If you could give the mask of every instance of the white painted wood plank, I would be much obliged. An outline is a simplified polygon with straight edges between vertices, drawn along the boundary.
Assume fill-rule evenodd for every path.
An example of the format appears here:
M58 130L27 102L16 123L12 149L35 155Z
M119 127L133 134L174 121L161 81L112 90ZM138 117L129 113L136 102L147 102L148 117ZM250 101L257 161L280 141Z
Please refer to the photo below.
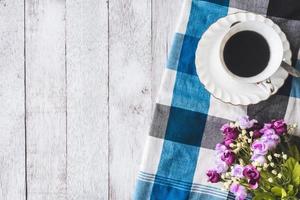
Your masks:
M24 103L24 29L24 5L23 1L0 1L0 84L0 105L1 109L0 118L0 200L21 200L25 199L25 129L24 116L25 112Z
M110 166L110 199L131 199L141 159L146 136L148 132L151 119L151 1L129 0L110 0L109 3L109 97L109 104L110 110L109 114Z
M95 200L108 198L108 16L106 0L75 0L71 0L67 2L67 30L66 28L67 47L67 132L68 137L67 144L68 151L67 158L67 175L68 200ZM121 149L116 147L120 152Z
M65 1L59 0L50 1L28 0L26 4L25 16L26 22L26 88L27 100L26 104L27 112L27 158L28 200L55 200L66 199L66 101L65 56Z
M180 15L181 8L184 2L185 1L179 0L163 0L165 1L157 0L153 0L152 3L152 63L152 101L154 105L155 99L159 88L163 72L167 62L167 58L171 47L175 31Z

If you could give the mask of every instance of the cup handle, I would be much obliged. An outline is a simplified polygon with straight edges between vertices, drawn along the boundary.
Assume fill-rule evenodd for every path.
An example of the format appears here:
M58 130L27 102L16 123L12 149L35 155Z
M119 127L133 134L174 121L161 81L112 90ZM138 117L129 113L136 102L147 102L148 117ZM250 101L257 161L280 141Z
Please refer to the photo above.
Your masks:
M281 64L281 67L284 69L291 75L298 78L300 77L300 71L293 67L289 64L283 60Z
M275 89L272 83L270 78L266 79L266 80L256 83L258 87L259 87L264 90L271 95L272 94L275 92Z

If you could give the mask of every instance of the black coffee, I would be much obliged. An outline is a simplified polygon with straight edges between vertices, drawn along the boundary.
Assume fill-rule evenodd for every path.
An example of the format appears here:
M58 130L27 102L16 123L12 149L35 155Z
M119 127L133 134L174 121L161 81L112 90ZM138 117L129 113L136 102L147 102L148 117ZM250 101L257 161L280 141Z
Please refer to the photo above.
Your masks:
M257 33L253 31L242 31L233 35L226 43L224 48L223 55L224 61L228 69L234 74L241 77L249 77L254 76L258 74L264 70L268 64L270 56L270 50L267 42L264 37Z

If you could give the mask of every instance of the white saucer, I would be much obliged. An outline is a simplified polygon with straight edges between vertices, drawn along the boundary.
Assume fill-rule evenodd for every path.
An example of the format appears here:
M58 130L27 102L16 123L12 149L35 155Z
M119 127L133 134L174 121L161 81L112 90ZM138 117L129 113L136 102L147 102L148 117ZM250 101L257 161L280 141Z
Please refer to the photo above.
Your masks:
M261 101L265 100L272 95L261 88L257 84L241 82L231 77L224 71L220 60L219 53L220 46L222 39L229 29L232 24L236 22L251 21L259 21L265 23L273 28L279 35L282 41L284 50L284 60L291 65L291 52L289 43L285 35L278 26L269 19L262 16L251 13L235 13L237 14L232 14L220 19L209 27L203 35L198 44L196 55L196 65L197 73L201 82L202 82L207 90L214 96L224 102L236 105L244 105L255 104ZM277 92L279 88L283 85L285 80L288 76L288 74L284 69L280 68L270 78L275 90L273 94Z

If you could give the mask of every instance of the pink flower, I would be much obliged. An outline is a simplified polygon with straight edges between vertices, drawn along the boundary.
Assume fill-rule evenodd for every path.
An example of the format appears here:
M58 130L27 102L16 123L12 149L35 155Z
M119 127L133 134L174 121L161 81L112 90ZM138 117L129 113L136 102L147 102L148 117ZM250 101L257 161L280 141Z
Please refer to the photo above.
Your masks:
M266 155L268 152L268 147L266 143L260 140L256 140L252 143L251 147L251 151L252 150L254 154L261 155Z
M230 147L230 144L234 142L234 140L232 139L225 139L223 142L226 147Z
M268 131L270 131L270 129L273 130L272 128L272 124L268 123L265 123L263 128L259 130L259 132L264 133Z
M228 128L230 128L230 127L229 123L227 123L223 125L222 126L220 130L224 133L224 130Z
M280 119L282 120L272 120L272 128L275 130L276 134L281 135L287 132L287 124L283 121L285 120Z
M244 116L242 117L241 117L238 119L239 125L242 129L248 129L252 127L253 127L254 124L257 123L257 119L256 121L255 119L249 120L249 116Z
M216 162L216 166L215 171L216 169L217 173L223 173L227 171L228 170L228 166L225 162L221 160L217 160Z
M265 131L262 137L261 136L261 141L267 145L269 150L273 150L280 142L280 138L276 133L275 135L275 131L272 129L268 129L270 130Z
M231 184L230 188L230 192L231 192L236 196L235 200L245 200L247 196L247 191L245 187L239 184L235 183L234 183L232 184Z
M228 151L228 149L224 144L218 143L215 148L216 151L218 155L221 154L223 154L227 149Z
M244 167L243 173L244 177L246 177L248 181L249 185L250 188L252 189L256 189L258 186L258 182L260 178L260 174L257 169L253 166L252 165L248 165Z
M258 138L262 136L262 133L258 130L253 130L253 137L254 139Z
M208 177L208 181L212 183L216 183L220 181L221 177L219 173L218 174L216 170L209 170L206 174Z
M253 161L257 162L262 165L267 162L266 161L266 160L265 156L257 154L253 154L251 158L251 161Z
M239 178L243 178L244 177L243 173L244 167L240 165L236 165L238 164L234 165L232 171L231 170L232 176Z
M231 140L229 139L233 140L237 139L238 136L238 132L234 129L230 130L232 131L226 133L225 136L225 140Z
M222 131L225 137L225 139L231 139L235 140L238 136L238 130L235 128L229 126L229 124L224 124L221 128L220 130Z
M260 130L261 134L262 132L263 134L261 138L261 141L265 143L268 147L269 150L271 150L275 148L280 142L280 138L276 133L274 129L272 127L273 125L269 123L268 123L266 124L265 124L263 129Z
M226 164L230 166L231 165L234 163L235 159L235 154L231 151L225 151L221 157L221 161L222 159Z

